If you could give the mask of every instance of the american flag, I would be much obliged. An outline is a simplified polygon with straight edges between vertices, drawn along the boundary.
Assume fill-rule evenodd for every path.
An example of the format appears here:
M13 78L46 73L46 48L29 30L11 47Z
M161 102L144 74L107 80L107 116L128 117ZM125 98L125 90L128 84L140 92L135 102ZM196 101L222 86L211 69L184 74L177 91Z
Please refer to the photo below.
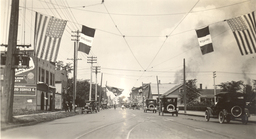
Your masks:
M35 56L44 60L50 61L52 62L56 62L57 57L60 45L61 39L67 23L67 21L65 20L58 19L54 17L51 17L45 16L36 12L35 21L34 43L35 51Z
M234 18L227 20L228 23L230 27L233 32L235 38L237 42L241 55L245 55L256 53L256 29L255 16L255 12L253 11L254 12L244 15Z

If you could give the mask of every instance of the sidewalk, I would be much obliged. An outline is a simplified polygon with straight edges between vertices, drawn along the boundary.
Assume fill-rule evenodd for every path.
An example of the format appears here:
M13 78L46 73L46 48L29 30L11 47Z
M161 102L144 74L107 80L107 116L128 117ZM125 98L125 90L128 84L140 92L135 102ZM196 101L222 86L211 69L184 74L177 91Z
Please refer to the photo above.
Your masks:
M205 116L205 112L203 111L191 111L187 110L185 115L184 110L179 110L179 114L184 115L194 116L203 117ZM255 114L251 114L249 118L249 121L248 122L256 123L256 115Z

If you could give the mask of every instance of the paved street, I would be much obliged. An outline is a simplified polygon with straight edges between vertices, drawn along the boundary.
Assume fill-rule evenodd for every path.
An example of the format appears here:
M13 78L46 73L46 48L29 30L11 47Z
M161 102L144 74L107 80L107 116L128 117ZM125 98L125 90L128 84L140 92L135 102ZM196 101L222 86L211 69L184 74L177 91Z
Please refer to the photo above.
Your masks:
M104 138L109 139L155 139L182 139L186 138L193 139L203 138L201 139L214 138L212 139L221 138L223 139L228 138L233 138L254 139L256 135L256 123L248 123L247 125L243 125L240 121L232 121L228 124L219 124L217 120L212 118L209 122L205 122L203 117L180 115L178 117L167 114L160 116L156 113L149 112L145 113L141 110L121 109L119 108L115 110L113 109L103 110L96 114L84 114L66 118L55 120L53 121L35 125L9 129L1 133L3 139L24 138L49 139L47 138L70 139L84 139L88 138L93 139L100 139Z

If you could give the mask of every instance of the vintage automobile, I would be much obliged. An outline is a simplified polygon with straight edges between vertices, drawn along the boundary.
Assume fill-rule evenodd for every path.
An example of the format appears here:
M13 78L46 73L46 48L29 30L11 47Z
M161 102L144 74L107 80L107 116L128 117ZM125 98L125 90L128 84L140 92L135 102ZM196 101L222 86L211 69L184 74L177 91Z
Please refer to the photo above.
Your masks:
M138 104L139 103L134 103L131 105L131 109L134 109L132 110L136 109L140 110L140 108Z
M94 101L88 101L84 107L83 111L87 113L90 113L88 112L92 113L95 112L93 113L97 113L98 109L97 111L97 103Z
M250 116L249 110L246 107L246 103L244 94L240 93L220 93L222 94L217 94L216 97L218 101L217 104L211 107L207 107L207 108L205 112L205 119L207 122L211 119L209 118L212 117L218 118L219 122L220 123L222 124L225 120L228 124L231 120L238 118L241 118L243 124L247 124L248 120L248 119Z
M160 106L161 110L160 108L161 111L159 111L159 116L161 112L163 117L164 113L171 113L172 115L172 117L175 113L177 117L178 115L178 111L177 102L177 98L168 97L164 97L160 99Z
M150 111L154 111L152 112L155 113L157 112L156 102L156 99L146 99L146 104L144 105L146 105L144 109L144 112Z
M102 109L108 109L108 108L107 104L102 104Z

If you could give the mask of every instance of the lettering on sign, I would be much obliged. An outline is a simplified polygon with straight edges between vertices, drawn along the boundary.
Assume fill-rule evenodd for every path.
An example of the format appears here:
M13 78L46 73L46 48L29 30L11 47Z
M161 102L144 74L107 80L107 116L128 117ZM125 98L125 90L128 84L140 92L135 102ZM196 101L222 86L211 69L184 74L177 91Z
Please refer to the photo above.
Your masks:
M14 94L19 95L35 95L35 88L27 87L15 87L14 90Z

